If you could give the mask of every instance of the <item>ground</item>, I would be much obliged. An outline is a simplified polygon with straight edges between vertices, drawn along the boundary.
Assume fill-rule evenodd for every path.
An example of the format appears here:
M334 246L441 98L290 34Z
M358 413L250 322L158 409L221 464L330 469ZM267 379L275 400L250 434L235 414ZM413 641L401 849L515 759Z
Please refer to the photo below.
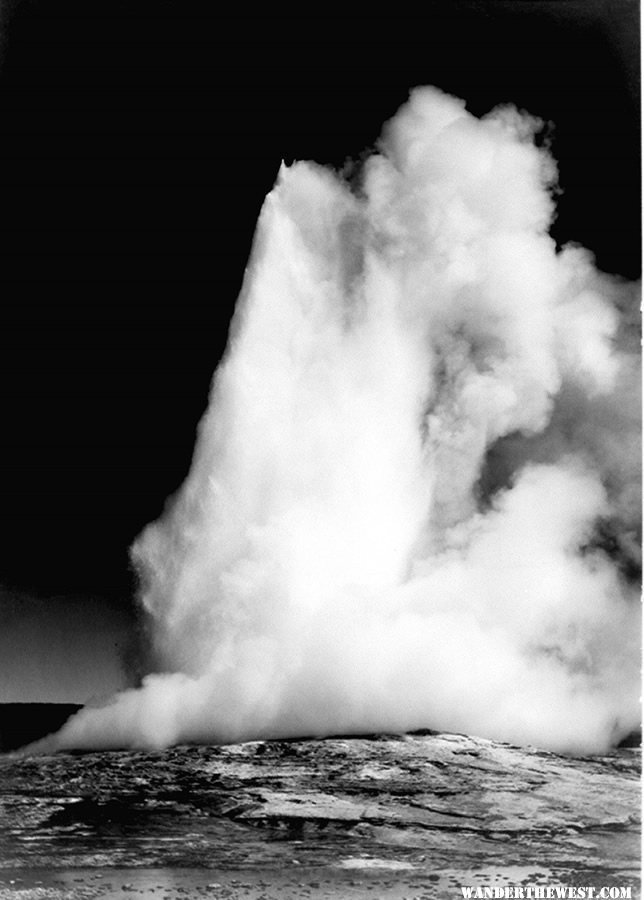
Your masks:
M527 884L631 887L631 897L640 896L639 749L623 748L602 757L569 757L458 735L428 733L340 739L258 742L227 746L185 746L154 752L61 753L42 757L0 756L0 898L31 900L38 898L196 897L284 900L291 898L423 898L462 898L460 886Z

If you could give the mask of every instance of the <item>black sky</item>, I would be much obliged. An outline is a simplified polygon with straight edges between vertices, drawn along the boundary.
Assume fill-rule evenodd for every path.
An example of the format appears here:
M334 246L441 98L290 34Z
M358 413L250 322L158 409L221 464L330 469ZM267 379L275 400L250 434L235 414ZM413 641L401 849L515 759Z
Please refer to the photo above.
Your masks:
M0 307L2 311L2 463L0 477L3 523L0 586L45 598L100 597L125 611L131 609L133 582L128 563L127 546L185 478L213 370L224 348L228 321L238 292L259 208L282 159L313 159L339 166L374 143L382 123L403 103L411 86L430 83L465 99L476 115L509 101L553 123L552 148L559 162L562 189L555 235L561 241L575 240L595 251L600 268L634 278L640 271L638 4L629 0L451 0L422 4L422 12L375 15L373 8L313 7L298 16L220 12L212 1L12 0L3 6L0 72Z

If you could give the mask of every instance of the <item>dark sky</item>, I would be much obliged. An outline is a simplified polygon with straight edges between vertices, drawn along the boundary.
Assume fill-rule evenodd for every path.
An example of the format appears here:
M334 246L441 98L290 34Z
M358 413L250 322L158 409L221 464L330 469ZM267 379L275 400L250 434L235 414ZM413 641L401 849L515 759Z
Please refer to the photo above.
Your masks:
M240 284L259 208L282 159L313 159L339 166L375 143L382 122L396 111L413 85L432 84L464 98L475 114L509 101L555 124L551 144L559 162L562 189L555 235L559 241L575 240L595 251L600 268L634 278L640 271L638 4L627 0L450 0L422 4L422 13L378 16L370 8L312 7L300 16L218 12L213 0L133 0L105 3L100 0L4 0L0 70L0 308L2 312L2 432L0 480L3 523L0 587L15 596L41 597L42 626L31 605L32 638L16 637L15 652L29 658L42 652L34 634L46 635L53 610L66 619L82 597L98 598L114 621L131 621L133 585L126 549L141 528L158 514L187 474L197 423L205 407L211 375L225 344L228 322ZM96 625L95 610L84 619L75 612L77 645Z

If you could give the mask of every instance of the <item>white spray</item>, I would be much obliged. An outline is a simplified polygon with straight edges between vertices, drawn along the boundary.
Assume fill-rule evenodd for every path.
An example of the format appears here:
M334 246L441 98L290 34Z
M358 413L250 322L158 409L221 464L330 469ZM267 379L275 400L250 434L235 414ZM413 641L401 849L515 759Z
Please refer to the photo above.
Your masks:
M159 747L182 741L233 741L264 737L407 730L422 727L466 732L563 750L602 750L639 723L639 610L627 577L639 507L637 360L624 310L633 290L595 271L589 253L575 246L559 252L547 232L553 217L554 162L533 140L540 123L508 107L476 120L457 99L423 87L386 126L377 153L366 161L357 192L330 170L306 162L283 168L263 207L225 358L215 374L209 407L202 421L190 475L163 517L145 530L133 548L159 670L100 710L81 710L56 738L58 747Z

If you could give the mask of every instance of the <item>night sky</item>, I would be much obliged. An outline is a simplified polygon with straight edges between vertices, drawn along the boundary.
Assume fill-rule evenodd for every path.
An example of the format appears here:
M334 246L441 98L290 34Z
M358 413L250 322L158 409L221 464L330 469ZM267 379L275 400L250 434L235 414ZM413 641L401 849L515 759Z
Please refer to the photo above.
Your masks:
M127 548L145 524L156 517L188 472L197 422L205 408L212 373L222 352L262 200L273 184L281 160L312 159L339 167L375 144L382 122L394 114L414 85L431 84L465 99L475 115L509 101L554 124L549 139L559 164L562 192L554 235L562 243L573 239L594 251L599 268L631 278L640 274L639 89L638 4L632 0L449 0L424 3L422 13L375 16L370 7L309 7L300 15L217 12L216 3L179 0L113 2L4 0L0 22L0 276L2 411L0 610L0 700L81 700L119 683L118 662L133 655L135 581Z

